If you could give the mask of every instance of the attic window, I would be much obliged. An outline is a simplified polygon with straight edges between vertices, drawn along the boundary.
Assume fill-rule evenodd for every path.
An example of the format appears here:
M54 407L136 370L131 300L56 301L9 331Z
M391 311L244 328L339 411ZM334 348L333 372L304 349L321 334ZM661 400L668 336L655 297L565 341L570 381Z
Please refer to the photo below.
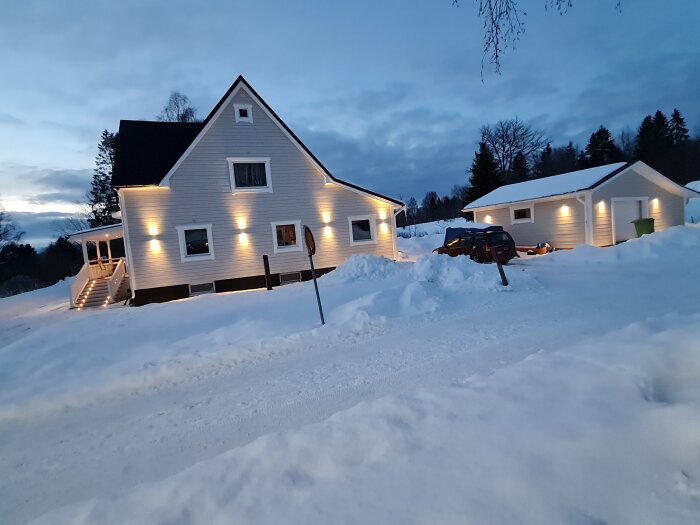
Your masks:
M272 192L270 168L270 158L227 158L231 185L231 189L233 193L244 192Z
M235 119L236 123L244 122L253 124L252 109L252 104L234 104Z
M533 205L528 206L514 207L510 207L511 215L511 224L524 223L530 223L534 222L534 212Z

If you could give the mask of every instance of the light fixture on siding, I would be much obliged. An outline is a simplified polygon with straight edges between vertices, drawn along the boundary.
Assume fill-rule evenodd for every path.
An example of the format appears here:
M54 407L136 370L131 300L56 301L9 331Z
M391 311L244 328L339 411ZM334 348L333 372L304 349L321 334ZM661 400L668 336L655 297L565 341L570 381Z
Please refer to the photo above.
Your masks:
M604 201L600 201L597 205L598 211L600 214L605 213L606 207L606 205Z
M380 232L383 234L385 234L389 232L389 228L387 223L386 222L382 222L381 224L380 222Z
M242 217L239 217L237 220L237 224L239 229L244 230L247 228L247 223L246 218Z
M148 227L148 231L149 235L154 236L158 235L158 229L156 225L154 224L149 224Z
M331 222L331 214L328 212L323 212L322 215L322 219L324 224L327 224Z
M160 241L156 239L152 239L150 242L150 249L151 253L158 254L162 251L161 250Z
M249 243L248 234L246 233L240 233L239 236L239 243L244 246L247 246Z
M490 216L492 215L486 215L484 218L484 222L488 224L492 224L493 220L494 219Z
M560 209L561 211L561 215L567 217L570 215L570 210L569 206L565 205L562 205Z
M386 220L387 216L386 210L382 209L381 209L378 214L379 219L383 221Z
M652 208L654 210L658 210L659 208L659 199L657 198L655 198L651 200Z
M332 227L327 225L323 228L323 232L324 238L328 238L326 239L332 238L333 234Z

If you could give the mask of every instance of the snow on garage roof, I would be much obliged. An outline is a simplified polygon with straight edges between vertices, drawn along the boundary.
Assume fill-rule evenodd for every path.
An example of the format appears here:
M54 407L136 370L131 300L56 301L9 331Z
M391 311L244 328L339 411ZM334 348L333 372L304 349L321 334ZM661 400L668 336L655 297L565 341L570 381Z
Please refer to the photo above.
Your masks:
M514 202L533 200L553 196L566 194L588 189L626 167L630 163L620 162L592 168L502 186L467 205L463 210L466 211L478 208L499 205Z
M688 182L690 183L686 184L686 188L693 190L697 192L700 192L700 180L695 180L697 181Z

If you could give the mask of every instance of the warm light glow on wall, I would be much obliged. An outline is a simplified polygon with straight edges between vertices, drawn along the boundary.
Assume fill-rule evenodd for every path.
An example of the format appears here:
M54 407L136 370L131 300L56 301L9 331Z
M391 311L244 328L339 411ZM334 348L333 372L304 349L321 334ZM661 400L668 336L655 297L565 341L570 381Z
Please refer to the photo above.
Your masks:
M658 210L659 208L659 199L657 198L655 198L651 200L652 209L654 210Z
M247 246L249 243L248 234L246 233L240 233L239 236L239 243L244 246Z
M323 234L325 238L332 238L333 236L333 231L331 226L325 226L323 229Z
M158 227L154 224L149 224L148 227L148 231L149 235L154 236L158 235Z
M241 217L240 216L237 220L237 224L239 229L243 230L246 229L247 225L247 222L245 218Z
M389 228L387 223L383 222L384 223L380 223L380 232L383 234L385 234L389 232Z
M605 213L606 209L606 205L604 201L600 201L597 205L598 213Z
M383 221L384 219L385 221L387 217L387 213L386 210L382 209L381 209L378 214L379 219Z
M561 215L564 216L569 216L570 214L570 210L569 206L565 205L562 205L560 209L561 211Z
M161 248L160 241L156 239L152 239L150 242L150 252L155 254L159 254L161 252Z
M323 211L322 216L323 223L327 224L331 222L331 214L328 212L324 212Z
M492 224L493 220L493 219L490 215L486 215L484 218L484 222L488 224Z

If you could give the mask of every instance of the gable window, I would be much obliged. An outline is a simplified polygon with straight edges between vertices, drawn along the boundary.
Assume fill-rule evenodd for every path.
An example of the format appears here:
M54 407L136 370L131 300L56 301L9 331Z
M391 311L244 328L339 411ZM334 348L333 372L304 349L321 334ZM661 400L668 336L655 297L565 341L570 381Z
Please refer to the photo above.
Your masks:
M361 216L355 216L347 218L349 221L351 245L376 243L376 220L374 215L363 215Z
M534 205L529 205L527 206L518 206L510 208L511 216L511 224L524 223L530 223L534 222Z
M232 192L272 192L270 168L270 158L227 158Z
M236 123L242 122L253 123L252 112L252 104L234 104L235 120Z
M197 260L214 260L214 253L212 241L212 224L197 224L195 225L179 226L177 227L181 259L182 262Z
M280 221L271 223L272 227L273 243L274 253L293 251L302 251L301 221Z

